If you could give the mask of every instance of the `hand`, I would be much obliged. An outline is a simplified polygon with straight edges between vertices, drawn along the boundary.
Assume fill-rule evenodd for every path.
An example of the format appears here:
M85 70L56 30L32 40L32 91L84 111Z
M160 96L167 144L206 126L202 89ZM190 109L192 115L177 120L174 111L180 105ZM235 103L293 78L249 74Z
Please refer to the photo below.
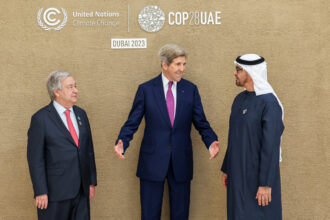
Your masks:
M114 150L116 154L119 159L123 159L126 158L122 155L123 151L123 144L122 140L119 140L117 144L114 148Z
M36 196L36 204L37 208L42 209L47 209L48 203L48 195L46 194L41 194L43 195Z
M223 173L222 176L222 182L225 188L227 189L227 174Z
M89 200L91 200L95 195L95 186L94 185L90 185L89 190L90 191L89 196Z
M218 144L219 146L219 141L214 141L211 145L209 149L210 154L210 158L209 159L211 160L216 157L219 152L219 148Z
M258 191L256 195L256 198L258 201L259 206L267 206L271 201L271 187L265 186L259 186Z

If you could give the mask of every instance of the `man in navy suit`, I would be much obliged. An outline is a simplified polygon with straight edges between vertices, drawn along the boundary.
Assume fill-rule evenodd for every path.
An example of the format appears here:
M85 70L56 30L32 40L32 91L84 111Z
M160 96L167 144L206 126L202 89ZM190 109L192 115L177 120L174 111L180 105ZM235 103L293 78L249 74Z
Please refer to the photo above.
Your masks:
M95 187L97 183L95 162L92 137L89 122L85 111L74 104L76 103L78 92L74 78L70 74L66 72L55 71L50 74L47 81L47 87L51 100L50 104L42 108L33 115L28 133L27 158L37 207L38 219L45 220L90 220L89 201L95 194Z
M203 109L200 96L196 85L182 78L182 75L186 67L186 54L184 50L176 45L169 44L162 47L159 52L159 56L162 69L162 73L158 76L140 85L138 89L127 121L122 127L114 148L116 154L120 159L124 158L124 153L128 147L143 117L145 118L145 127L144 136L141 145L137 171L137 175L140 179L141 217L144 220L149 220L160 219L165 178L167 178L169 187L171 220L183 220L188 219L189 215L190 189L190 183L193 177L193 160L192 143L190 135L192 123L199 132L210 154L210 159L215 158L219 151L217 136L212 129L206 119Z

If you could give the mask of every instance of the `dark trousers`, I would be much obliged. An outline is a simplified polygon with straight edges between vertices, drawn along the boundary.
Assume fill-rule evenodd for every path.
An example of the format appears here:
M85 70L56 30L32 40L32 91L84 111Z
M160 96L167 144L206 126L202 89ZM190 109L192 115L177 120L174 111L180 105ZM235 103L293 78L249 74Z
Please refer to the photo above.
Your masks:
M172 165L172 162L170 162L167 178L169 191L170 205L170 220L188 220L189 215L190 193L190 181L184 182L177 182L174 177ZM164 181L151 181L140 179L140 187L141 209L141 220L160 220L161 216L161 210L162 206L164 185Z
M90 213L89 198L84 195L81 189L77 196L75 198L67 200L54 202L49 202L48 205L47 209L43 209L43 210L37 208L38 218L40 220L90 220Z

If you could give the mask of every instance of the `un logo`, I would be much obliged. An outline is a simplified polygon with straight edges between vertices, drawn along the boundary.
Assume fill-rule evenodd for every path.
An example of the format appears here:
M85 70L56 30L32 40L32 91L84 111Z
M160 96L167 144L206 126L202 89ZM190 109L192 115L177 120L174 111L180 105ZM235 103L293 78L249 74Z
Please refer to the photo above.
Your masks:
M149 5L149 6L144 7L141 11L138 16L138 22L143 30L147 31L148 32L156 32L160 30L163 26L165 22L165 15L163 11L157 6L153 5Z
M43 8L41 8L38 12L37 17L37 21L40 27L47 31L52 30L59 30L63 28L66 25L67 21L67 13L65 9L61 8L61 11L56 8L50 8L46 9L43 13ZM62 10L62 14L61 12Z

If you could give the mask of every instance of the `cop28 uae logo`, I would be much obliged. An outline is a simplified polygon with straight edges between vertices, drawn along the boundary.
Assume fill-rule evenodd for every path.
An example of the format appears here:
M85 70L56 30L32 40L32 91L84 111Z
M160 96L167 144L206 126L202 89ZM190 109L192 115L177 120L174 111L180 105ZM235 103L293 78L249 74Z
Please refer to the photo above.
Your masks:
M61 11L56 8L49 8L43 11L43 8L41 8L38 12L37 17L37 21L41 28L48 31L53 30L59 30L63 28L66 25L67 21L67 13L65 9L61 7ZM61 12L62 10L62 14Z
M143 30L147 31L148 32L156 32L160 30L163 26L165 22L165 15L163 11L157 6L153 5L149 5L149 6L144 7L140 12L138 16L138 22Z

